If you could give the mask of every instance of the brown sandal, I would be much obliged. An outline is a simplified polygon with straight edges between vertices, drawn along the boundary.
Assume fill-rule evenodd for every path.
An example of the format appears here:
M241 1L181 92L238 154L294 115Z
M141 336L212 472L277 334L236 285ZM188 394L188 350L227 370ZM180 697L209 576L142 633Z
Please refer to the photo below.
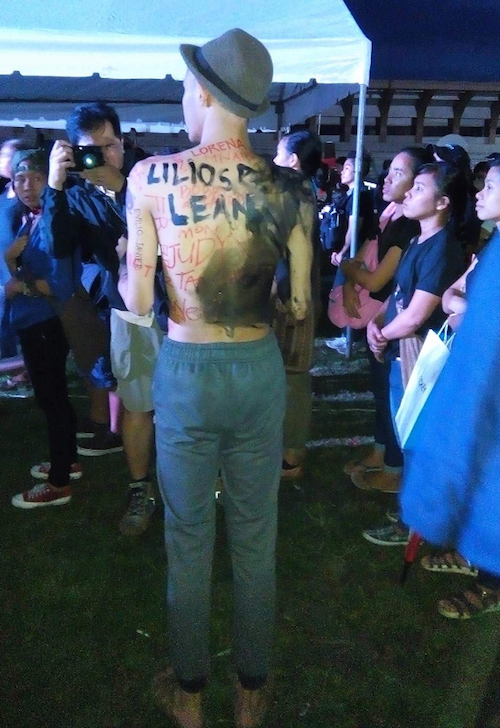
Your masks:
M443 616L453 619L469 619L478 615L496 611L500 611L500 591L487 588L476 582L473 586L461 592L441 600L438 603L438 610Z
M152 691L155 704L162 709L176 728L202 728L203 722L198 716L194 715L190 705L183 705L186 697L189 701L189 695L179 690L179 686L174 674L173 670L170 668L157 674L153 680Z

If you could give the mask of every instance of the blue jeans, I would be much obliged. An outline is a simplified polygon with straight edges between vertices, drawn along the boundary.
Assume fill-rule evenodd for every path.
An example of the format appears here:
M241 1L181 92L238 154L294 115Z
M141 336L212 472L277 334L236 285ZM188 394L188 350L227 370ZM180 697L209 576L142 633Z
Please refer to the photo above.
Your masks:
M372 389L375 400L375 443L384 447L384 462L387 467L400 469L403 465L403 456L395 433L391 411L390 401L389 384L390 363L385 361L382 363L376 360L374 355L367 345L367 352L370 368Z
M203 687L209 671L209 631L211 574L216 520L214 492L217 475L221 468L224 485L223 501L233 573L234 613L234 653L238 674L254 678L267 676L271 649L275 610L275 551L277 520L277 497L281 471L285 406L285 371L275 336L271 334L257 341L238 343L191 344L164 339L155 370L153 392L156 420L157 469L159 487L165 505L165 534L168 563L167 603L171 662L180 683Z
M396 436L400 445L400 443L395 418L404 394L404 389L401 370L401 361L398 359L390 361L389 387L390 385L390 407L394 430Z

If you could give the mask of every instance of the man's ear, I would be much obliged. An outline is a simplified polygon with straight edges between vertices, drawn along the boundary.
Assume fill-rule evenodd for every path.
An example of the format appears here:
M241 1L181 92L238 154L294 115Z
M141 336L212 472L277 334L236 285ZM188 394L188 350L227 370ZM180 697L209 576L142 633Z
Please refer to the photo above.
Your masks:
M208 108L213 105L213 98L209 91L204 87L198 83L198 96L201 107Z
M295 152L290 155L290 167L296 170L300 170L300 164L298 156Z

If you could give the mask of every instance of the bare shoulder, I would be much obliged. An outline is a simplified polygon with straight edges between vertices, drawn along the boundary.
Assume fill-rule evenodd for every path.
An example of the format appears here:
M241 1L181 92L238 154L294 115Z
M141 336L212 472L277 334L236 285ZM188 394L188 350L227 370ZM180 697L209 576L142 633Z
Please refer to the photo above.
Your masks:
M127 179L127 196L133 192L136 194L144 189L144 180L147 173L146 171L149 165L151 157L138 161L131 170Z
M155 175L155 170L164 168L165 165L170 165L174 163L182 164L183 160L188 158L190 150L167 155L157 155L151 156L137 162L132 169L127 180L140 187L142 183Z

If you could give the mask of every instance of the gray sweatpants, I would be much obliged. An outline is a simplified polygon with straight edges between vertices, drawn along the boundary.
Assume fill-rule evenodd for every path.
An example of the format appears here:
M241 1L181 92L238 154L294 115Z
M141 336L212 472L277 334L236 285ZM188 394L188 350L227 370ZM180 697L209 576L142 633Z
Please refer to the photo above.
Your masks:
M257 341L240 343L188 344L164 339L155 371L153 392L156 418L157 465L158 481L165 508L165 534L168 563L167 598L171 662L176 674L183 681L196 681L209 675L209 653L210 586L215 529L215 481L221 467L224 483L224 507L233 572L234 614L234 656L238 671L247 676L263 676L268 672L275 613L275 551L277 520L277 496L281 470L285 405L285 375L281 355L273 334Z

